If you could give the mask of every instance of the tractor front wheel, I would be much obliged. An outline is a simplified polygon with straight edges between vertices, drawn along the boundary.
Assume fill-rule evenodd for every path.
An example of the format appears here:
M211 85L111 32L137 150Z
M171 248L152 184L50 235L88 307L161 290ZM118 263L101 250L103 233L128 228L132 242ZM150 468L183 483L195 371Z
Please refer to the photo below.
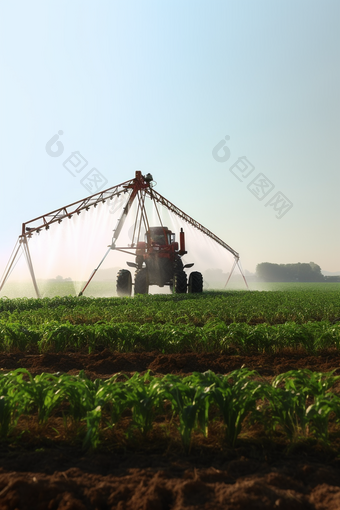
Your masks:
M131 296L132 290L132 279L130 271L123 269L122 269L118 272L117 277L116 288L118 296L123 297Z
M139 270L136 275L135 278L135 282L134 287L135 285L134 293L137 294L148 294L149 288L149 283L148 272L146 268L142 268L144 269Z
M188 288L188 292L191 293L201 293L203 290L203 278L201 273L199 272L192 272L189 276Z
M186 271L179 271L175 273L174 278L174 289L175 293L186 293L187 291L187 276L185 272Z

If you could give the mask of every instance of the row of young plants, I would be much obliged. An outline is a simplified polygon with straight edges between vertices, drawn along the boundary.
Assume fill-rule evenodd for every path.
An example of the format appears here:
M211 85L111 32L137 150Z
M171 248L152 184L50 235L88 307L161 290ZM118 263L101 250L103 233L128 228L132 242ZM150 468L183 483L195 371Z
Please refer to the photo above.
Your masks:
M124 414L128 413L131 418L128 434L134 433L137 429L145 439L152 430L157 419L164 414L166 405L170 410L170 418L176 426L186 453L190 451L192 433L195 429L207 437L213 420L223 422L225 443L231 447L235 446L241 432L247 425L255 423L262 424L267 434L284 434L290 442L295 442L300 437L313 437L327 444L329 440L330 420L339 431L340 409L340 397L330 390L339 378L332 373L318 373L307 370L293 370L275 377L271 383L266 382L255 372L242 367L224 376L212 372L198 373L185 377L170 374L161 378L153 376L148 372L143 375L137 373L130 378L118 374L110 379L90 381L82 372L77 376L62 374L42 374L34 377L24 368L0 376L0 439L9 441L20 417L36 414L42 432L53 415L62 415L66 424L70 419L75 427L84 428L83 445L85 449L98 447L101 443L104 431L115 428Z
M0 320L19 322L25 326L37 326L55 320L59 322L69 322L75 324L93 324L99 321L123 323L122 322L165 324L186 324L196 326L204 326L212 317L228 324L235 322L254 324L265 322L272 325L287 322L294 322L301 324L312 321L333 321L340 317L340 283L338 290L304 290L267 292L249 291L206 292L199 295L157 295L139 296L132 298L111 298L63 297L36 299L0 299Z
M41 352L60 352L70 350L85 350L90 353L96 350L106 348L117 352L159 351L165 353L176 353L185 351L202 352L218 351L222 352L259 353L277 353L284 349L302 349L311 354L325 349L340 348L340 323L332 324L328 322L310 322L305 324L287 323L272 326L265 323L254 326L243 323L232 323L228 325L217 319L212 319L201 328L186 324L120 323L98 323L90 325L63 323L52 321L38 327L24 326L18 322L0 321L0 350L9 352L15 350Z

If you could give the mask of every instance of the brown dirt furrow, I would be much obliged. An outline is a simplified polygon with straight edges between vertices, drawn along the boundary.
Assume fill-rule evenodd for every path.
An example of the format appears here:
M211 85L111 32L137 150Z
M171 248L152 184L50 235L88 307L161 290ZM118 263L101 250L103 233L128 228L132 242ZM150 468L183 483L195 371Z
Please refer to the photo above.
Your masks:
M305 353L282 353L274 355L261 354L245 355L229 355L217 353L196 353L162 354L158 352L144 353L114 353L106 350L101 352L90 354L68 352L64 353L52 353L37 355L28 355L24 353L0 353L0 369L6 371L18 368L26 368L34 374L45 372L51 373L55 372L76 373L81 370L85 370L91 377L109 377L119 372L143 372L149 369L154 373L161 374L175 373L184 375L195 371L202 372L209 370L223 374L244 366L250 369L256 370L263 376L273 376L294 369L309 369L314 371L327 372L333 370L340 374L340 357L338 353L329 351L315 355L309 355Z
M33 452L0 459L0 508L9 510L86 509L124 509L128 510L161 509L227 509L231 510L250 509L295 509L338 510L340 501L340 486L339 467L335 465L325 466L317 461L295 458L274 458L269 461L250 459L236 451L234 460L226 456L187 458L179 459L171 456L118 454L94 454L87 456L61 451Z

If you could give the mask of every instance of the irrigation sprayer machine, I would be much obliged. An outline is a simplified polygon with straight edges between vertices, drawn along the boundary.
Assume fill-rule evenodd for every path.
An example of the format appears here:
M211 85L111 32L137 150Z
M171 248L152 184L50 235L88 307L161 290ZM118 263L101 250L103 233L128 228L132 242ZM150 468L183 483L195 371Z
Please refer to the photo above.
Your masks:
M194 264L183 264L182 256L187 254L185 243L185 235L182 227L179 236L177 243L175 234L163 224L159 210L160 205L200 231L232 254L234 259L225 287L237 265L247 287L248 285L239 263L239 254L221 239L154 190L154 182L151 174L142 175L141 171L137 171L135 178L90 196L84 199L41 216L22 224L22 230L5 270L0 283L0 292L10 275L20 251L24 253L37 297L41 297L38 286L29 249L29 239L36 233L49 229L51 224L62 222L64 218L69 218L82 212L121 195L126 193L126 200L122 209L122 213L113 232L112 241L97 267L93 270L89 278L78 295L81 296L110 252L114 250L134 256L134 261L127 261L127 265L136 271L133 278L130 270L124 269L119 270L116 283L116 288L118 296L131 296L133 286L135 294L147 294L151 285L162 287L168 285L174 293L200 293L203 289L203 278L201 273L197 271L191 272L188 278L185 269L191 268ZM131 242L128 246L119 246L118 241L127 217L135 200L137 203L137 208L133 226L133 232ZM153 203L156 213L158 226L150 226L146 205L146 199L150 199Z

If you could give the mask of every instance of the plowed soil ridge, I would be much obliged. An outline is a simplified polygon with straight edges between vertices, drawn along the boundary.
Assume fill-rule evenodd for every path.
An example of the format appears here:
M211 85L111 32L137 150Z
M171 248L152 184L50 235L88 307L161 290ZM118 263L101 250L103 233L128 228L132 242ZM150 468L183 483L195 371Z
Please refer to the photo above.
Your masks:
M174 509L226 509L230 510L253 509L297 509L338 510L340 506L340 461L335 459L310 458L307 454L284 456L281 452L261 453L241 448L212 455L199 453L186 458L175 454L162 455L158 454L125 453L117 454L93 453L87 455L74 449L61 449L41 451L1 452L0 465L0 508L5 510L52 510L95 510L120 509L133 510Z

